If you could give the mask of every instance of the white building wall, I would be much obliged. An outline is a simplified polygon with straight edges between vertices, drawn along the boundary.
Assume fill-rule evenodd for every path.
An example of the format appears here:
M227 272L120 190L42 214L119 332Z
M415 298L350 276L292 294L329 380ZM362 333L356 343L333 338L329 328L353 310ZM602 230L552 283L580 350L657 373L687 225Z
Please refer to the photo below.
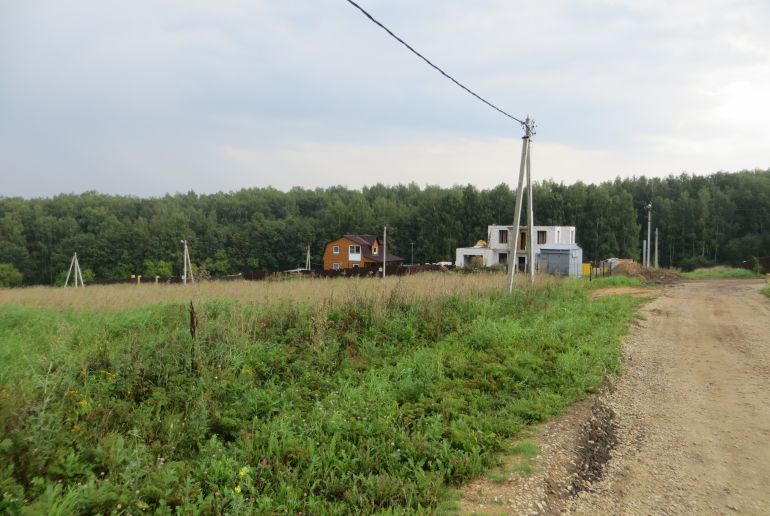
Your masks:
M498 253L489 248L479 248L473 247L471 248L456 248L456 255L455 266L461 268L465 266L466 259L475 256L482 256L482 267L490 267L498 264Z
M511 233L513 229L513 225L489 225L486 236L487 248L457 248L455 266L460 267L464 266L466 256L479 255L483 257L485 267L499 265L499 253L508 253L509 247L508 242L501 242L500 234L502 230L512 238L514 237ZM540 245L567 244L575 243L576 228L572 226L534 226L534 236L533 241L535 256L535 263L537 263L537 257L540 253ZM546 231L546 242L542 244L537 244L537 235L539 231ZM517 257L527 257L527 251L518 250ZM528 227L521 227L520 231L528 231Z

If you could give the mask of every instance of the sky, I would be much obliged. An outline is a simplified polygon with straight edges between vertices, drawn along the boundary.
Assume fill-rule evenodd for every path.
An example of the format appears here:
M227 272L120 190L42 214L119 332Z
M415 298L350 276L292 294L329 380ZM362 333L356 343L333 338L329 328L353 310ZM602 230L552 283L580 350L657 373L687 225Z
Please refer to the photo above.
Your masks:
M202 193L271 186L279 189L409 183L438 185L473 184L482 189L517 181L522 128L459 89L374 25L344 0L67 0L0 0L0 196L43 197L94 190L104 193L149 196L193 190ZM770 3L765 0L544 0L536 2L513 0L357 0L365 9L464 84L517 117L531 116L539 126L531 148L533 180L600 182L618 177L698 174L770 167Z

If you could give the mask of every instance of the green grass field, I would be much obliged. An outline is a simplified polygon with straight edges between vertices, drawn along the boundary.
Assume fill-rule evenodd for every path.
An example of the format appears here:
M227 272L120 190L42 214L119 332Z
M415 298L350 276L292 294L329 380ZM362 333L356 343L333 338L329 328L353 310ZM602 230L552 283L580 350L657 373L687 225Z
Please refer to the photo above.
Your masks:
M770 297L770 286L767 287L761 290L761 293L768 297Z
M697 269L691 272L685 272L681 273L681 276L687 279L728 279L733 278L737 279L746 278L759 278L761 275L747 269L724 267L718 266L709 268Z
M432 512L445 501L450 488L489 469L522 427L549 417L601 385L607 372L617 369L620 343L640 301L619 295L588 299L585 283L548 283L507 296L497 291L427 297L401 296L397 287L379 304L364 296L340 301L261 303L207 299L196 306L199 320L195 338L191 337L188 308L178 301L111 312L0 304L0 514L63 514L190 514L293 513L314 514Z

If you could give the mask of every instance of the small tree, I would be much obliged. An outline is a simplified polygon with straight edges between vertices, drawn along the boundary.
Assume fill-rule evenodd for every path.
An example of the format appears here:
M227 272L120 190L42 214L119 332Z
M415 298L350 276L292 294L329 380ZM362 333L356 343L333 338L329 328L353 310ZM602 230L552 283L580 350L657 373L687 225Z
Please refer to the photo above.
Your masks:
M145 277L153 277L158 276L162 278L169 278L173 276L172 264L170 262L162 260L158 260L146 259L144 262L144 273Z
M0 287L13 287L21 285L22 279L22 274L12 264L4 263L0 263Z

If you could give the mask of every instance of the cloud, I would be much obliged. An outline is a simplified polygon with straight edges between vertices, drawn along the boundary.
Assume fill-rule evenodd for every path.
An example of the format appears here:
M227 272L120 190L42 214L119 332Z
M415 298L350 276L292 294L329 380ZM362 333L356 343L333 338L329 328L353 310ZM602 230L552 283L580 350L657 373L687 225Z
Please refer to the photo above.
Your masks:
M283 187L412 181L435 184L474 183L489 187L510 176L510 161L517 162L520 129L448 82L342 1L208 0L128 3L75 0L6 3L0 22L0 170L6 195L53 195L60 189L142 194L191 189L209 191L267 184ZM765 94L770 77L770 6L748 0L699 1L629 0L550 1L515 3L506 0L462 1L362 0L362 4L441 66L508 111L521 115L532 114L540 124L536 150L538 177L594 181L630 174L662 175L685 170L698 173L770 166L770 97Z

